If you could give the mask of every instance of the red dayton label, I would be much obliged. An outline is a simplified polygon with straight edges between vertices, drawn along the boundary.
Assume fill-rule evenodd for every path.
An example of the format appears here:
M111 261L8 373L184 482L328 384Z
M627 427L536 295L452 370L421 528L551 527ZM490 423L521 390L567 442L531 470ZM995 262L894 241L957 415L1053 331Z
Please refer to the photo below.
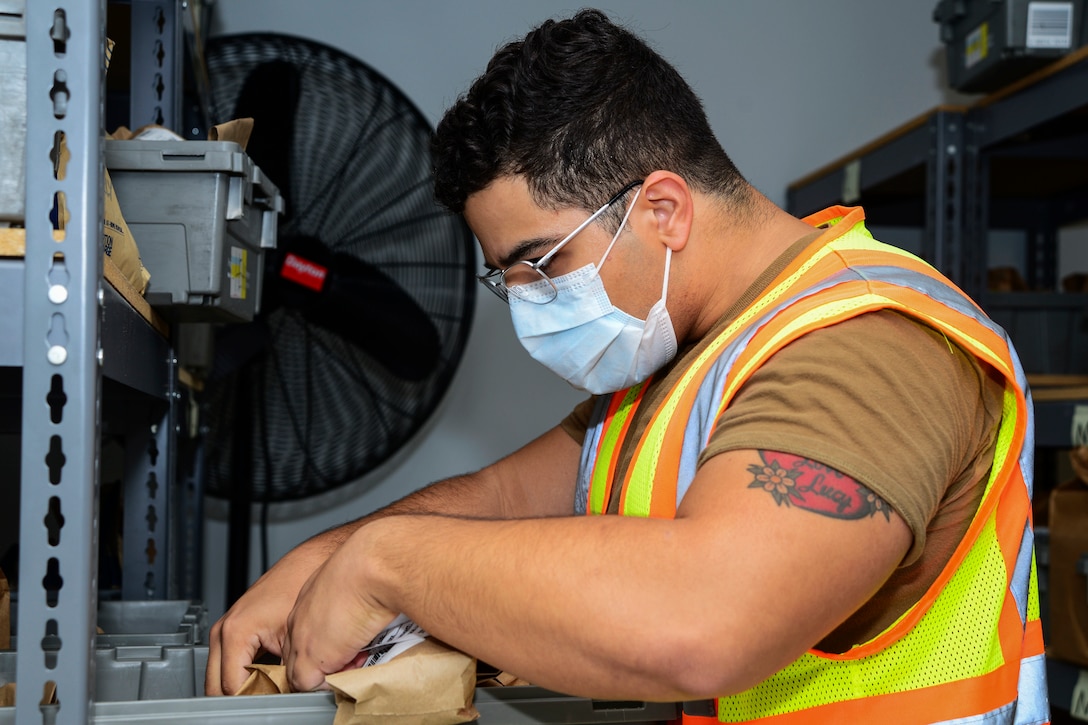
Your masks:
M280 274L284 278L316 291L322 290L328 272L327 268L288 252L282 266Z

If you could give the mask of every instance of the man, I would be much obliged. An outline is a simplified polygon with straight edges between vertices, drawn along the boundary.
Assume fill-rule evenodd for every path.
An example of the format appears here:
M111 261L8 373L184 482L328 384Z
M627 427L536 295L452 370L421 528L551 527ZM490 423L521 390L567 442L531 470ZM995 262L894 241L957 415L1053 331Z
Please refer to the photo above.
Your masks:
M260 649L282 656L295 689L312 689L341 667L399 612L442 640L543 687L598 698L689 701L715 699L710 712L722 722L802 717L807 722L933 722L988 714L996 722L1046 722L1047 714L1030 523L1030 411L1022 373L1001 331L927 264L870 238L860 209L836 208L803 221L786 214L746 183L713 136L700 103L675 70L640 40L593 10L561 22L549 22L501 50L439 125L435 147L437 197L472 226L490 271L481 280L510 305L516 332L531 356L593 397L553 430L483 470L432 485L369 517L309 540L283 558L212 629L207 692L233 692Z

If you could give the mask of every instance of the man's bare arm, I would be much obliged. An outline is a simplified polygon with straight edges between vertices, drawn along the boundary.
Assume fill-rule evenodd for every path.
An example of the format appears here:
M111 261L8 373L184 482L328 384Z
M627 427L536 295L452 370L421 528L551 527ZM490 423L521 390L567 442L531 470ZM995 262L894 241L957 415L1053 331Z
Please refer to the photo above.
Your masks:
M204 687L208 695L234 694L249 674L244 668L262 651L278 656L282 653L287 617L303 584L350 537L363 526L391 516L418 515L491 519L558 516L572 512L575 478L581 448L563 430L555 428L516 452L481 471L432 484L372 514L316 535L290 551L256 582L211 629L209 637L209 658Z
M759 682L825 638L876 591L904 557L912 539L907 525L850 478L800 458L800 470L765 452L750 450L719 454L701 467L674 520L606 516L488 521L400 516L360 529L305 587L291 616L288 671L296 688L319 687L324 675L339 668L380 622L402 611L438 638L546 688L600 698L676 700L731 694ZM353 553L357 547L370 553L362 563Z

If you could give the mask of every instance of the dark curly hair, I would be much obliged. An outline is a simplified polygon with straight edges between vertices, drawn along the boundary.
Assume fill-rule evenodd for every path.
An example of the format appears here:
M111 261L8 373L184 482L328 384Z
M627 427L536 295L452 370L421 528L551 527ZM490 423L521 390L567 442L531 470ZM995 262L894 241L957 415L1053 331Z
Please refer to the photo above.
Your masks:
M700 100L675 69L644 42L597 10L583 10L568 20L548 20L519 40L498 49L485 71L439 122L433 146L436 199L453 212L463 212L466 199L503 175L524 175L536 203L546 208L576 207L593 210L626 184L661 168L681 175L693 189L742 205L751 190L712 132Z

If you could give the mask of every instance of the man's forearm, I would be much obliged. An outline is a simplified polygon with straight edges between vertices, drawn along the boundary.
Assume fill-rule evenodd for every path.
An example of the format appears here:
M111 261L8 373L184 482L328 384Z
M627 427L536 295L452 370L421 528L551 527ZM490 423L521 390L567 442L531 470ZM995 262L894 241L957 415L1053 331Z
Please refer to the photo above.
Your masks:
M434 515L478 519L506 519L566 515L571 513L575 478L581 449L567 434L557 427L506 458L477 472L449 478L424 487L373 513L315 536L300 547L315 547L327 556L363 525L376 520L396 515Z
M470 474L447 479L431 484L363 517L327 530L314 536L298 547L322 551L326 554L330 554L363 525L385 517L399 515L439 515L466 518L498 518L504 515L500 496L481 474Z

